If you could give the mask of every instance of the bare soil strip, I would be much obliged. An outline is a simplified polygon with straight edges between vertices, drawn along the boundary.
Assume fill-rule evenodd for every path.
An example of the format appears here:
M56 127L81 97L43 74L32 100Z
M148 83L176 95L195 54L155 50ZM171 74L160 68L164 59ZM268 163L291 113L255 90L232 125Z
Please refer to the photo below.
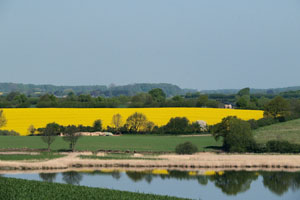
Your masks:
M296 171L300 171L300 155L266 154L227 154L205 153L198 153L194 155L177 155L173 154L165 155L159 155L154 157L163 160L111 160L89 159L80 159L78 155L93 155L89 152L76 153L67 153L66 157L59 158L45 161L0 161L0 171L21 170L60 170L58 171L67 170L75 170L104 168L137 169L152 169L157 168L184 170L209 170L214 169L223 170L225 169L230 170L234 169L243 170L275 170ZM99 154L100 156L104 154Z

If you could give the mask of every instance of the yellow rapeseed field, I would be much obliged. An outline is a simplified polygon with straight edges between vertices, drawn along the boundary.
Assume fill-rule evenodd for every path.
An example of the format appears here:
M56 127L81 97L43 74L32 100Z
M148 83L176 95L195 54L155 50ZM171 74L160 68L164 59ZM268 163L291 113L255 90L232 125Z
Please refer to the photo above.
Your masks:
M186 117L191 121L202 120L206 121L210 126L221 121L225 116L236 116L244 120L253 119L258 119L263 117L263 111L228 109L202 108L23 108L25 109L18 108L16 109L3 109L5 115L7 120L7 125L1 129L14 130L18 132L22 135L28 135L28 126L32 125L36 128L44 127L48 123L55 122L62 125L71 125L69 124L79 125L79 124L92 126L93 122L98 119L101 119L104 127L111 124L112 116L118 113L122 116L124 123L128 117L135 112L140 112L146 115L148 119L152 121L157 125L163 125L167 123L171 117Z

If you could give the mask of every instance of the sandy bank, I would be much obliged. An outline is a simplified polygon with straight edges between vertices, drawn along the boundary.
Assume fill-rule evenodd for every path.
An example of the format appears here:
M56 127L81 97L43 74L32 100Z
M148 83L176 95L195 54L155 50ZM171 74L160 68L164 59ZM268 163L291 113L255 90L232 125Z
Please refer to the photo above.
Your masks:
M193 155L172 155L174 154L156 156L159 160L110 160L88 159L80 159L78 155L90 155L92 154L87 152L85 153L68 153L66 157L44 161L0 161L0 171L13 170L57 170L55 169L64 170L69 170L86 168L90 169L95 168L124 168L147 169L155 168L174 169L194 170L197 169L240 169L238 170L246 169L257 170L261 169L268 170L279 170L300 171L300 155L287 155L253 154L226 154L204 153L200 153Z

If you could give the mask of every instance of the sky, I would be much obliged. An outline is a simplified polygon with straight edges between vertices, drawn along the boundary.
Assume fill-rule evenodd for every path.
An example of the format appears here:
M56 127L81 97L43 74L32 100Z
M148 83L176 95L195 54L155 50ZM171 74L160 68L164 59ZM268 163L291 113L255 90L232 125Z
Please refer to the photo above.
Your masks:
M53 0L49 1L33 0L0 0L0 82L66 85L108 85L112 83L118 85L137 83L173 83L183 88L206 89L218 89L252 87L250 88L270 88L300 85L300 0L137 0Z

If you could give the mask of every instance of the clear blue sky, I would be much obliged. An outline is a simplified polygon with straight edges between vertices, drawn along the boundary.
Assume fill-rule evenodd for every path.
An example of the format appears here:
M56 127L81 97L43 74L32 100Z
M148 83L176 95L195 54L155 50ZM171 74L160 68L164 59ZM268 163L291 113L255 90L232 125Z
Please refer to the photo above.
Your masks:
M46 1L36 0L0 0L0 82L10 82L44 84L68 85L115 84L120 85L132 83L150 82L157 83L163 82L176 84L185 88L205 89L238 88L246 87L263 88L280 87L300 85L300 0L294 0L146 0L51 0Z

